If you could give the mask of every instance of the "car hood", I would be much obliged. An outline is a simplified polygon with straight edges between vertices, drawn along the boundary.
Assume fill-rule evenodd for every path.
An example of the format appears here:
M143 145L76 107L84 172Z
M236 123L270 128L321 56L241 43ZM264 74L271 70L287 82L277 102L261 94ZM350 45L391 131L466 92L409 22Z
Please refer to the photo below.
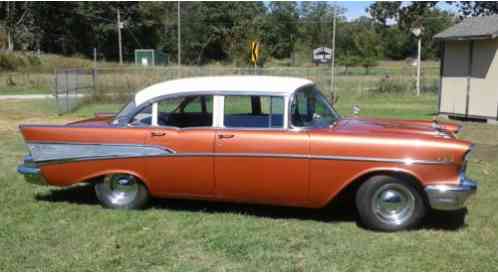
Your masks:
M454 134L458 132L461 127L455 124L421 120L405 120L383 119L378 119L354 117L352 118L344 118L338 121L335 127L336 130L341 131L355 132L369 134L409 135L420 135L442 137L449 137L454 138Z
M74 122L73 122L66 124L67 126L82 127L111 127L112 117L94 117L96 118L87 119Z

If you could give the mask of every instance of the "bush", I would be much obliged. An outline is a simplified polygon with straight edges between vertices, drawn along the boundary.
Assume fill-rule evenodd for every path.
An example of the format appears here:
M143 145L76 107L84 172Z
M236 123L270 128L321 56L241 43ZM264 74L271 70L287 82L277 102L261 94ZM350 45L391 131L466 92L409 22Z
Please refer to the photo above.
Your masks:
M17 54L8 52L4 53L0 53L0 70L9 71L17 71L28 68L37 67L41 65L41 61L39 57L32 55Z
M374 93L383 94L405 94L409 92L411 90L415 90L414 81L413 83L409 81L405 80L396 80L386 75L386 76L377 82L375 87L373 88Z
M437 94L439 93L439 89L440 83L439 79L435 79L431 80L423 81L422 86L422 90L421 91L425 93Z
M26 65L25 60L24 62L23 58L11 53L0 53L0 70L13 71L17 70Z
M40 66L42 64L40 58L38 56L32 55L28 55L27 58L28 63L32 66Z

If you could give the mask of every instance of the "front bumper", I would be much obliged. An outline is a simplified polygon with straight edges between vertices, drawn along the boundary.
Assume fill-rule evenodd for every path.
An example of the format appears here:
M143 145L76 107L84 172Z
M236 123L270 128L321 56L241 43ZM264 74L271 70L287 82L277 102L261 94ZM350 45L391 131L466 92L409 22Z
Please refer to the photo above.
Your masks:
M24 163L18 166L17 169L18 173L24 175L25 181L32 184L41 185L48 185L46 180L42 174L40 169L32 159L29 155L24 158Z
M469 179L464 176L461 176L459 185L432 185L425 187L425 191L427 195L430 205L433 209L440 210L457 210L463 208L466 200L477 191L478 183Z

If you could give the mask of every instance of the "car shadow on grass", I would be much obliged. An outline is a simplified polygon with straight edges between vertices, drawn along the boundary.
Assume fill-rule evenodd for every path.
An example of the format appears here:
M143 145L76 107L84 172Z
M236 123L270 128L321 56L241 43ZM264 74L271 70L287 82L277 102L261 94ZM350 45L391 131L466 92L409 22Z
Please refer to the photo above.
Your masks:
M349 197L339 197L326 207L319 209L311 209L303 208L231 203L193 200L167 199L153 199L150 204L149 208L161 210L162 209L175 211L207 213L232 213L274 219L285 219L308 220L331 223L338 222L354 222L360 227L365 228L360 223L358 214L354 204L354 200ZM39 201L48 202L57 202L100 206L97 199L92 185L87 184L64 188L52 189L47 192L35 194L35 199ZM433 211L429 213L419 229L456 231L466 227L465 220L467 212L466 208L452 212L439 212Z

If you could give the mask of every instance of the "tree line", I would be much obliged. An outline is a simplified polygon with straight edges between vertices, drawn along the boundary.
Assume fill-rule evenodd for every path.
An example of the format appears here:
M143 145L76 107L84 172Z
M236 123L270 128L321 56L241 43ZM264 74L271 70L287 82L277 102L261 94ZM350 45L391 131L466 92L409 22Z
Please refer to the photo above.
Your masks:
M345 16L345 9L331 2L181 2L181 20L182 64L202 64L217 62L244 65L249 63L249 41L258 41L262 49L261 64L271 59L295 63L297 58L310 61L313 47L331 46L332 24L335 13L337 23L336 46L338 61L347 66L361 65L368 67L383 59L401 60L416 54L416 37L409 31L415 27L422 27L423 59L431 59L439 57L439 45L432 40L433 35L458 22L462 16L498 14L498 2L448 2L457 8L458 15L440 9L435 5L439 2L375 2L366 9L369 15L348 21ZM92 56L94 47L98 49L100 59L117 60L118 56L116 15L119 10L123 24L123 51L130 61L135 49L143 48L160 50L168 54L171 62L176 62L178 29L177 24L178 2L65 2L59 3L37 2L7 2L0 2L0 50L38 50L55 54Z

